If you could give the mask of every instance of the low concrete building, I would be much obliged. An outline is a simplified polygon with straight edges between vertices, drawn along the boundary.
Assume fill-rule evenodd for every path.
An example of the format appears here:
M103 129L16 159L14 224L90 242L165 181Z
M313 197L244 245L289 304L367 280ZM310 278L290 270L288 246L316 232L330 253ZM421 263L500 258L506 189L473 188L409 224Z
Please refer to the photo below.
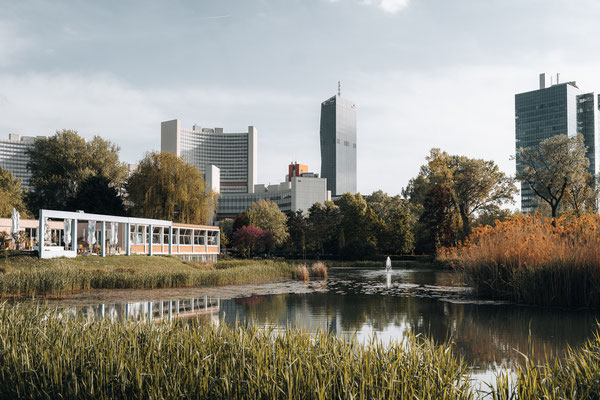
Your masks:
M252 204L261 200L268 200L277 204L281 211L285 213L299 211L307 212L312 205L318 202L322 203L331 199L331 192L327 190L327 180L323 178L319 178L317 174L310 172L301 172L301 176L294 176L293 171L291 176L287 175L285 181L277 185L268 185L260 184L254 186L254 193L235 194L231 193L223 193L219 195L217 207L217 219L234 218L239 214L244 212L250 208ZM290 165L290 171L297 170L296 168L292 169Z

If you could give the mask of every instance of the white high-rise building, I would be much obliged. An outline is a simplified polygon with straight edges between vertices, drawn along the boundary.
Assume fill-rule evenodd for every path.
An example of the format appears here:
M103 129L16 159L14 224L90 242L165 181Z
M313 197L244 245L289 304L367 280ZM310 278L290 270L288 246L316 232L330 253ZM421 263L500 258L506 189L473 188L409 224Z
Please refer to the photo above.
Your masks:
M8 170L13 174L15 178L22 180L22 187L25 189L30 189L31 172L26 168L29 161L29 157L26 150L31 147L37 137L23 136L16 134L9 134L8 139L0 139L0 167Z
M250 125L247 132L237 133L229 133L223 132L223 128L205 128L195 125L191 129L183 129L179 120L161 122L161 151L174 153L185 161L195 166L204 174L210 174L209 166L216 166L219 170L219 187L220 193L252 193L257 182L257 129Z

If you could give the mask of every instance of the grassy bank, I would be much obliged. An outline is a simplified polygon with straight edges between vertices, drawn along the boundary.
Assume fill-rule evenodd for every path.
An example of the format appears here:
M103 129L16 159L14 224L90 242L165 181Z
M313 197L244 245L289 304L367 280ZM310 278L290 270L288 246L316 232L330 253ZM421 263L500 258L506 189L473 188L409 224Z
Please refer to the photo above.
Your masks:
M92 322L61 317L58 313L28 306L16 307L0 303L0 398L111 398L292 399L351 399L472 399L472 390L463 378L468 372L466 365L452 355L447 347L437 347L422 338L408 338L409 346L393 345L390 349L378 344L366 346L325 334L312 335L296 331L278 333L254 329L217 327L196 321L167 324Z
M503 222L499 222L496 226L476 229L465 244L454 248L442 249L438 256L438 260L451 264L464 273L470 284L483 296L530 304L545 305L600 307L600 216L590 216L579 218L559 218L554 227L549 219L522 216Z
M243 260L225 261L214 264L205 264L182 261L174 257L122 256L99 257L95 256L81 257L73 259L48 259L44 260L24 255L16 255L11 257L0 257L0 297L62 296L75 291L94 289L123 289L128 288L145 289L186 287L208 285L220 285L268 282L293 277L295 273L295 267L285 262Z

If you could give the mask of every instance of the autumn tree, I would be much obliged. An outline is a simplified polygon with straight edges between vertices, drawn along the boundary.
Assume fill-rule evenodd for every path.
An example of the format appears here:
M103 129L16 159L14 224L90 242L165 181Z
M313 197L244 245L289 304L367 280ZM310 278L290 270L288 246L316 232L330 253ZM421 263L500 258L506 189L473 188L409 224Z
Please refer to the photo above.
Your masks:
M258 227L272 234L275 246L280 246L286 241L289 235L286 224L287 218L285 214L280 210L277 204L271 201L261 199L257 202L253 203L247 213L248 218L250 225Z
M522 166L517 172L517 178L531 189L539 198L550 206L552 218L556 218L558 209L570 188L584 187L589 179L588 171L589 161L586 157L586 149L582 135L571 137L564 135L556 135L543 141L537 146L519 149L516 156L518 163Z
M63 210L70 209L69 204L76 196L82 183L92 176L104 177L112 187L120 187L126 178L126 166L119 161L119 147L112 143L96 136L91 141L87 141L74 130L61 130L51 137L37 139L28 150L29 161L28 168L31 172L31 182L32 190L29 196L31 207L35 209L46 208Z
M12 173L8 170L0 167L0 217L10 217L12 212L13 208L20 212L23 217L28 214L27 208L25 206L21 184L21 179L15 179Z
M139 164L138 169L130 177L126 185L129 200L132 204L131 209L132 216L169 220L176 222L195 224L205 224L209 223L216 208L217 196L213 191L209 192L200 171L192 165L171 153L153 153L148 154Z
M233 238L232 236L233 243L245 257L250 257L265 248L265 243L268 239L269 232L265 231L258 227L250 225L251 226L244 226L233 232Z
M413 211L420 224L417 230L422 233L421 238L427 240L432 239L441 243L446 242L452 238L464 239L469 235L473 221L481 213L488 209L513 202L513 196L517 190L512 179L504 174L493 161L451 155L438 149L432 149L426 163L421 168L418 176L410 181L403 193L409 200ZM441 227L446 231L440 236L433 232ZM449 233L448 229L459 229L456 233ZM426 207L441 207L438 209L426 209ZM432 226L423 226L430 222ZM460 223L455 220L458 216Z

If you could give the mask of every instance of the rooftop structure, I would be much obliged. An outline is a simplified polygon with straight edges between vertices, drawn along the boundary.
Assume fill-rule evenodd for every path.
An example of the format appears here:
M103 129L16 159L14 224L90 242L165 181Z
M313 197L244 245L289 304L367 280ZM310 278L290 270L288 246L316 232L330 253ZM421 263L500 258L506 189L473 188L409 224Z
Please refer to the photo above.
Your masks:
M299 211L307 212L312 205L318 202L323 203L324 201L331 200L331 193L327 188L327 180L323 178L319 178L318 174L310 172L303 172L297 177L292 170L292 176L287 175L285 181L277 185L265 185L263 184L255 185L253 193L245 194L220 194L217 205L217 219L233 218L239 214L244 212L250 208L252 204L261 200L268 200L277 204L281 211L285 213ZM291 164L299 166L302 164ZM307 166L301 165L307 169L308 170Z

